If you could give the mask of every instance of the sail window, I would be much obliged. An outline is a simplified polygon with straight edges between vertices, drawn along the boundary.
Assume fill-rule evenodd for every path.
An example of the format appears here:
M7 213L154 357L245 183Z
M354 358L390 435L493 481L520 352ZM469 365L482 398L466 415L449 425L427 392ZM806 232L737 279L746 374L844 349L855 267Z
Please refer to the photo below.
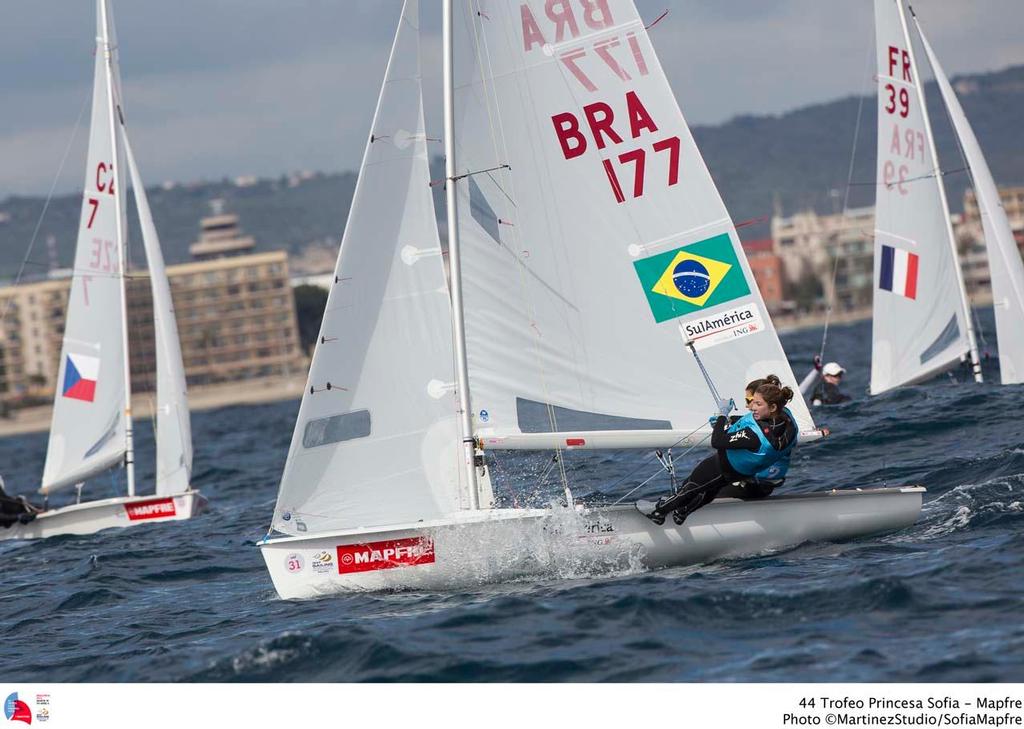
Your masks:
M953 316L933 343L920 355L920 362L922 366L960 339L960 332L956 315Z
M517 397L516 404L518 425L522 433L541 433L571 431L646 430L668 430L672 428L671 421L636 418L581 411Z
M371 418L368 410L359 410L310 421L306 425L303 435L303 447L312 448L320 446L369 436L371 431Z

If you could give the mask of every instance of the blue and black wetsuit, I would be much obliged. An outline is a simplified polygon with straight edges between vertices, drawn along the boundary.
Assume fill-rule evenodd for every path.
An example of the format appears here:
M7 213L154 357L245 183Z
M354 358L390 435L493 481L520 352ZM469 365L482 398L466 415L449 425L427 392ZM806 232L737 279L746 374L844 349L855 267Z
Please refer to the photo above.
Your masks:
M732 422L722 415L718 418L713 427L711 445L717 452L697 464L686 481L676 494L660 501L650 516L655 521L663 521L667 513L672 513L677 523L681 524L687 516L713 500L723 488L738 481L751 486L744 498L757 498L765 496L785 478L792 450L798 439L798 428L789 409L784 409L782 416L769 420L756 420L750 412Z

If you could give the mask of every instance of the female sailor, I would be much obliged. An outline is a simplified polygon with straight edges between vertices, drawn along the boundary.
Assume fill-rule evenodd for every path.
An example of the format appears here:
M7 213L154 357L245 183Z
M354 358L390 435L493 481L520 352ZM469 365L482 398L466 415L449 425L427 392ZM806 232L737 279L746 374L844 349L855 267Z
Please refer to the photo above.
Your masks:
M638 506L654 523L663 524L667 514L672 513L674 521L681 525L690 514L710 502L727 486L736 482L745 493L729 494L747 498L759 498L765 496L785 478L792 451L798 440L798 430L795 419L786 405L793 397L793 390L781 386L778 378L770 376L756 387L748 405L751 411L731 424L727 417L719 416L713 425L711 445L717 452L700 462L676 494L660 499L649 513L639 502Z

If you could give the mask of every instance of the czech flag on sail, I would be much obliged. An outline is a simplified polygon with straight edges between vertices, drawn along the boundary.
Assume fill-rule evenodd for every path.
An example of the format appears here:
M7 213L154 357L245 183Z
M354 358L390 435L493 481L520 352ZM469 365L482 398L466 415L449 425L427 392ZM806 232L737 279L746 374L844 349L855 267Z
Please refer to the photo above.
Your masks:
M913 300L916 299L919 262L919 255L883 244L881 248L881 260L879 288L886 290Z
M62 391L64 397L90 402L94 400L101 359L85 355L68 353L66 357L65 373Z

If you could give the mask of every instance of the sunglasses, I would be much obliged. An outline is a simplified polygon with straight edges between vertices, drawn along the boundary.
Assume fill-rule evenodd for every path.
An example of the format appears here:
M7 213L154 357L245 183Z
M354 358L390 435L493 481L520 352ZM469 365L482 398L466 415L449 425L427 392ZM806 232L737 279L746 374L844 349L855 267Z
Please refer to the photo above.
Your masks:
M752 403L753 397L751 396L749 397L745 396L745 401L748 406Z

